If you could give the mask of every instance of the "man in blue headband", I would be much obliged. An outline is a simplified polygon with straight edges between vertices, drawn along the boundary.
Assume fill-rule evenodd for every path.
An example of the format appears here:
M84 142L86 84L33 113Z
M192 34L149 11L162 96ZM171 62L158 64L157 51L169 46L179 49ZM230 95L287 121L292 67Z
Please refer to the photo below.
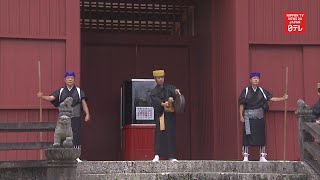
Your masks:
M243 139L243 148L242 152L244 157L243 161L249 161L248 157L249 155L249 146L260 146L260 161L264 162L268 161L266 160L265 135L265 120L264 115L267 110L268 112L268 101L282 101L287 100L288 96L286 93L283 97L275 97L265 89L258 86L260 81L260 72L254 72L249 74L251 86L248 87L242 90L239 98L240 110L239 108L240 116L240 121L244 122Z
M250 79L254 77L259 77L260 79L260 73L258 72L254 72L250 73Z
M87 101L87 97L86 97L84 92L79 88L75 86L75 73L70 71L69 71L64 74L65 87L59 89L55 91L50 95L48 96L44 96L42 92L40 92L36 95L40 98L44 100L49 101L55 106L58 107L60 103L64 101L67 97L72 97L73 99L72 108L73 106L73 116L71 119L71 123L73 134L73 143L75 148L81 148L80 138L81 124L81 110L82 108L86 115L84 121L89 121L90 120L90 116L88 106L86 102ZM81 163L81 161L78 157L77 161Z

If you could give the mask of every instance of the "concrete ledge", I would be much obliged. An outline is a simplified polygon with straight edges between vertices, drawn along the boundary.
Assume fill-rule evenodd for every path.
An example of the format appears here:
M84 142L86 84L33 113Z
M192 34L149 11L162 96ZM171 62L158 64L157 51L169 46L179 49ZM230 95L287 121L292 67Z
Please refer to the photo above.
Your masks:
M29 160L31 161L0 161L0 169L15 168L30 168L34 167L41 168L46 168L47 166L47 161Z
M11 162L0 162L0 179L9 180L37 180L45 180L46 178L47 165L46 161L13 161Z
M111 180L134 179L134 180L139 179L143 180L155 179L159 180L164 179L186 179L188 180L213 179L270 179L274 180L281 179L302 179L307 180L320 179L318 174L315 173L306 163L298 161L292 162L270 161L272 162L252 162L230 161L219 161L207 160L205 161L180 161L178 162L162 161L154 163L150 161L85 161L81 163L77 163L77 170L76 175L80 180L113 179ZM0 162L0 179L12 180L29 179L46 180L48 165L46 161L14 161L12 162Z
M320 174L319 174L312 169L306 162L302 162L303 168L302 168L304 173L307 175L308 179L309 180L309 179L312 180L316 179L320 179Z
M78 173L83 174L94 174L117 173L150 173L173 172L222 172L255 173L302 173L302 166L301 162L297 161L284 162L278 161L262 162L250 161L252 162L232 161L219 161L208 160L204 161L181 161L177 162L163 161L158 162L144 161L86 161L79 163L77 169Z
M78 180L138 180L136 179L143 180L169 180L167 179L174 180L194 180L217 179L224 179L247 180L255 179L276 180L306 180L306 175L302 174L283 174L261 173L230 173L208 172L204 172L202 173L140 173L136 174L132 173L116 174L90 174L82 176Z

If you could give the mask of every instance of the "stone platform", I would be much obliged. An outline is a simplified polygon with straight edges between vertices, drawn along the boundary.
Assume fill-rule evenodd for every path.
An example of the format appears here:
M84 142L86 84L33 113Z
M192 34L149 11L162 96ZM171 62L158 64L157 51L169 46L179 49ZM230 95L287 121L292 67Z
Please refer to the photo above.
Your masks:
M197 161L181 161L177 162L163 161L153 163L149 161L86 161L74 164L71 166L76 166L75 177L79 180L164 180L170 179L171 180L212 180L220 179L225 180L256 180L260 179L267 180L284 180L288 179L293 180L315 180L320 178L306 163L298 161L290 161L284 162L280 161L260 162L252 161L254 162L229 161L199 160ZM11 180L48 180L48 170L52 165L46 161L18 161L14 162L0 162L0 179ZM62 176L62 179L67 180L66 176Z
M180 161L176 162L164 161L157 162L143 161L85 161L81 163L78 163L77 174L79 180L121 180L125 179L130 180L162 180L173 179L192 180L215 179L230 179L234 180L238 179L243 180L258 179L283 180L287 179L298 180L320 179L319 176L309 169L309 166L302 162L296 161L291 161L283 162L279 161L263 162L258 162L254 161L250 162L232 161L221 161L205 160L203 161Z

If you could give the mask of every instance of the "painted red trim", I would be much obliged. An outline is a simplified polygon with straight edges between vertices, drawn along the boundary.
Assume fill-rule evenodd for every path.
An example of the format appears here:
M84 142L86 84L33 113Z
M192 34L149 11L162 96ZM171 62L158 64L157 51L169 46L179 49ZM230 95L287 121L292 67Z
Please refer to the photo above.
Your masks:
M50 40L66 40L66 37L64 36L55 36L39 35L29 35L27 36L23 34L16 34L4 33L0 33L0 38L17 39L33 39Z
M236 69L236 82L235 95L236 99L233 100L237 103L237 108L233 111L236 112L236 118L235 122L237 123L237 130L236 128L238 138L237 139L237 145L238 149L237 153L237 157L241 160L242 155L240 150L242 145L242 124L240 121L239 109L238 98L239 94L242 89L244 85L248 83L248 74L250 70L249 45L248 41L249 39L249 4L248 0L243 0L241 1L235 1L236 6L235 19L236 24L235 29L236 36L235 43L236 49L235 53L236 61L235 59Z
M182 37L160 36L144 35L143 37L132 34L128 34L118 33L117 34L111 33L88 32L83 32L82 31L81 36L82 43L89 43L96 44L96 42L100 42L102 43L100 44L121 45L135 44L144 45L179 45L188 46L192 44L195 40L198 40L194 37ZM101 39L108 39L108 41L102 42L101 41Z
M11 105L3 105L5 106L0 106L0 109L3 110L28 110L39 109L39 105L23 106L15 105L9 106ZM56 109L58 108L49 105L47 106L43 105L42 108L46 110L49 109Z
M249 44L252 45L259 44L264 45L262 44L269 45L320 45L320 41L318 40L306 40L308 41L304 40L280 40L282 41L276 40L262 41L256 40L258 41L249 41Z

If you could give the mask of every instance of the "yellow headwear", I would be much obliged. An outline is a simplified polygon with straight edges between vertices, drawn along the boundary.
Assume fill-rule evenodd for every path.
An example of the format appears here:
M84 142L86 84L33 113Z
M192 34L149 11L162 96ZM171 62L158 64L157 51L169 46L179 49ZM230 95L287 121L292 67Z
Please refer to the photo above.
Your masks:
M161 77L165 75L165 74L164 70L157 70L153 71L153 76L156 77Z

